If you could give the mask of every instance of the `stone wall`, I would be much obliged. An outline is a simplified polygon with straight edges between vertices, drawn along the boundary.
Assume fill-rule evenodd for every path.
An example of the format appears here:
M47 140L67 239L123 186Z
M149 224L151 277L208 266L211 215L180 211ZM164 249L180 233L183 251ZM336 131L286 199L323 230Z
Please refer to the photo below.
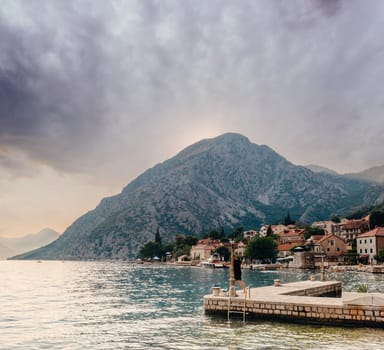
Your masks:
M334 283L336 284L328 285L311 287L303 289L295 290L294 291L281 294L281 295L302 296L331 297L340 297L342 292L342 287L341 283Z
M301 322L336 325L358 325L365 326L384 327L384 306L340 305L317 305L311 304L283 302L271 302L251 300L245 300L245 306L247 318L279 319L284 321L295 322ZM204 305L206 314L223 314L227 315L229 298L227 297L211 297L209 296L204 298ZM244 309L244 299L238 298L231 298L231 311L242 313Z

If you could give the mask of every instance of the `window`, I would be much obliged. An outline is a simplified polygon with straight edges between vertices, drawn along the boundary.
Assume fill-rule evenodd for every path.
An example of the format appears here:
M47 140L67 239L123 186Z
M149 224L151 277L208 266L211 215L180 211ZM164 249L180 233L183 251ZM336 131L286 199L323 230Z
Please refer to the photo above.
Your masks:
M365 249L365 253L367 253L367 249Z
M340 248L337 248L337 252L340 252Z
M373 249L371 247L370 249L370 253L373 253Z
M364 241L365 245L367 242L366 238Z
M360 253L362 253L362 249L360 249Z
M372 239L370 239L370 243L372 244Z

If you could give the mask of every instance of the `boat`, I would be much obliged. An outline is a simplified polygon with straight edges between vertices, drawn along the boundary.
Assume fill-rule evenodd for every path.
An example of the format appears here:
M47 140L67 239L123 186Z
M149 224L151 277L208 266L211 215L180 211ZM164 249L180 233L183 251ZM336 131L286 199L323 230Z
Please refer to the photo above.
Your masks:
M201 262L201 266L207 268L229 268L229 263L224 262L226 261L221 260L219 254L215 253L209 257L207 261L205 261Z

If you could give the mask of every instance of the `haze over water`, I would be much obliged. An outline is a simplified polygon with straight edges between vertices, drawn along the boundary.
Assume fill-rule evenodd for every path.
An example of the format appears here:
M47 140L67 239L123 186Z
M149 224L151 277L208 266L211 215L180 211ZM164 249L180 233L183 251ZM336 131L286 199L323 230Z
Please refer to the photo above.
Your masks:
M276 322L255 321L243 323L235 320L229 325L225 319L205 316L203 308L203 295L209 294L213 285L217 284L224 288L228 286L228 271L222 271L196 268L152 265L133 266L125 262L72 262L0 261L0 306L0 349L195 349L382 349L384 342L384 329L348 328L287 324ZM258 272L245 270L243 274L245 282L252 287L271 284L276 277L285 282L308 279L309 272L285 271ZM380 275L343 273L328 277L342 280L345 290L354 290L359 283L368 283L372 289L384 292L384 277Z

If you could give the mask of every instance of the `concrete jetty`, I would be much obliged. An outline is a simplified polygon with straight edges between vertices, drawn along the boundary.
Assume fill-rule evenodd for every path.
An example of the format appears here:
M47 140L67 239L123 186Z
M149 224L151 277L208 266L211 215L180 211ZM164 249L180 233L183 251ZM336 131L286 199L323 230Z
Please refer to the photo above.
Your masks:
M236 296L231 296L228 292L217 287L212 287L212 294L204 297L205 314L224 315L230 318L235 313L243 315L244 319L256 318L294 322L348 326L352 325L357 326L384 327L384 294L378 293L363 293L343 292L341 282L335 281L319 281L313 280L288 283L282 283L276 279L274 285L263 287L246 289L246 292L236 290Z

